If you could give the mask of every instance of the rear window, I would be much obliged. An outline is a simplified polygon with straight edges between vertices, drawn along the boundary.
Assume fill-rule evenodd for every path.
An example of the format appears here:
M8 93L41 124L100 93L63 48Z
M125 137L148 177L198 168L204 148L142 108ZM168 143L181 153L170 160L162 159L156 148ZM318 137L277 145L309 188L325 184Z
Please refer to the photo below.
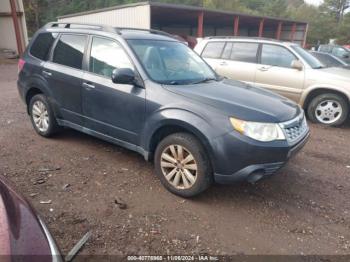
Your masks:
M53 62L63 65L78 69L82 69L82 64L85 45L87 37L83 35L75 35L67 34L61 36L55 48L53 56Z
M47 33L40 33L35 39L31 47L30 52L31 55L39 59L46 61L48 58L49 52L52 45L54 41L57 36L57 34Z
M208 43L202 53L202 56L205 58L220 58L225 44L225 42L212 42Z
M233 47L231 54L231 59L235 61L245 62L250 63L257 63L257 53L259 45L260 44L254 43L235 43L234 42Z

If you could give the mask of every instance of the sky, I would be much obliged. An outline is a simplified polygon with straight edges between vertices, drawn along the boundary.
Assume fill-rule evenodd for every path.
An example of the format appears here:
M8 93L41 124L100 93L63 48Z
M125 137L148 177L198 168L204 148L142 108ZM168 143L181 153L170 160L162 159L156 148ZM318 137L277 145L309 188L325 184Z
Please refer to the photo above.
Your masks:
M319 5L322 3L322 0L306 0L304 1L310 4Z

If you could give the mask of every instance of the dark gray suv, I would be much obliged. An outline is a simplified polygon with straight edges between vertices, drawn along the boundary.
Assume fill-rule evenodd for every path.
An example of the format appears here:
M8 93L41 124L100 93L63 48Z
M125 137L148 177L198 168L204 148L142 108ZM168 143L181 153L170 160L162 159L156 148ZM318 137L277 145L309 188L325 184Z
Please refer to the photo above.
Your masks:
M159 31L124 28L116 28L94 25L50 23L36 33L19 63L19 75L18 86L20 94L25 103L36 133L48 138L62 127L69 127L138 152L144 156L146 160L154 160L156 173L163 184L169 191L184 197L193 196L205 190L214 181L222 183L244 180L254 182L273 173L282 167L306 142L309 132L303 111L299 106L287 99L273 93L236 81L221 78L194 52L185 45L165 33Z

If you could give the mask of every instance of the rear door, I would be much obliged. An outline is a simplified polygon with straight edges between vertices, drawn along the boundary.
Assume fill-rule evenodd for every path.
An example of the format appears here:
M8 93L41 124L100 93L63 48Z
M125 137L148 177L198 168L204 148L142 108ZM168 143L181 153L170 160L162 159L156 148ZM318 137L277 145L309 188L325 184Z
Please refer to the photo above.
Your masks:
M117 41L107 38L95 36L91 36L88 53L89 59L88 72L85 72L84 77L82 93L82 107L85 120L85 126L95 131L132 144L138 144L138 136L144 123L145 105L145 89L131 84L117 84L112 82L111 78L113 70L117 68L129 68L137 72L131 60L122 46Z
M221 56L225 46L225 42L223 41L214 41L212 42L208 42L201 54L201 55L205 60L213 69L215 71L217 71L218 70L220 65L222 62Z
M256 70L258 59L258 50L259 44L255 43L245 42L227 42L223 52L222 53L221 60L216 70L218 74L229 78L246 82L252 84L255 82L255 78Z
M298 59L291 51L286 48L282 46L271 44L263 44L261 49L260 62L257 68L256 75L256 85L269 89L298 102L303 88L304 82L305 70L298 70L291 67L293 61Z
M83 125L81 101L81 89L83 75L82 64L88 36L80 34L64 34L66 33L60 35L52 52L50 61L49 61L44 64L42 73L47 79L54 98L54 101L60 109L61 116L64 120L81 125Z

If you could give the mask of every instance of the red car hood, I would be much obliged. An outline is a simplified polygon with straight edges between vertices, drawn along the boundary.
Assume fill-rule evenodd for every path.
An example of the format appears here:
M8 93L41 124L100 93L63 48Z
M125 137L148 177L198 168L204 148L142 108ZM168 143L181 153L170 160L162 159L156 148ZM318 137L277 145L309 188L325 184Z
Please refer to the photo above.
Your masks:
M25 256L33 256L34 261L52 261L50 244L40 221L34 210L26 200L11 188L8 181L0 176L0 251L0 255Z

